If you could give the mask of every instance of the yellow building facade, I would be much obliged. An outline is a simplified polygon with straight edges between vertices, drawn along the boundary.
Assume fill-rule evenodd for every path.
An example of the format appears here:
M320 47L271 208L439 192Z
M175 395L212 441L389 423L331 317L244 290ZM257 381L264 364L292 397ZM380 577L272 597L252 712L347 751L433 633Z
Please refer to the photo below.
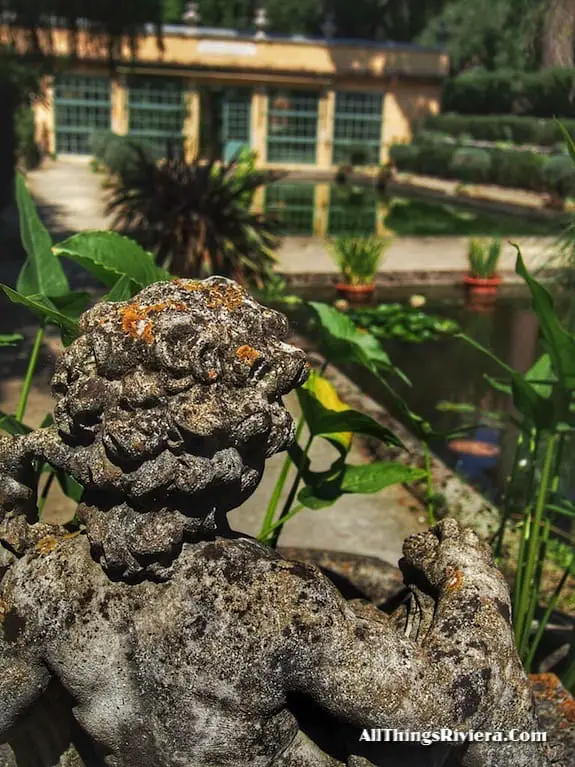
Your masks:
M410 139L412 126L439 108L441 85L449 66L446 52L407 45L249 36L225 30L190 29L183 27L165 27L162 47L152 32L139 38L136 58L126 46L113 69L86 38L78 37L76 62L46 81L45 98L35 106L37 140L50 154L91 154L90 136L96 131L110 130L149 142L161 153L169 142L179 144L186 158L212 153L227 161L245 146L255 150L259 167L314 172L330 171L346 163L375 169L387 161L389 145ZM63 30L54 32L54 51L65 60L70 55L68 34Z

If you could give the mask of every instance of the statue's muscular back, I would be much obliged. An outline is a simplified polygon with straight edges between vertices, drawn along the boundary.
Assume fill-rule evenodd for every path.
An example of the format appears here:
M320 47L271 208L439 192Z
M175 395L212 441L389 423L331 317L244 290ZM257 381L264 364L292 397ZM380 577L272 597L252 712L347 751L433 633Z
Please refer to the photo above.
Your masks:
M12 641L44 648L44 662L76 701L75 717L95 742L105 747L107 764L122 767L145 763L169 766L204 767L232 764L265 765L291 742L298 728L295 720L285 707L285 693L309 663L301 656L302 643L318 647L326 619L321 613L322 602L338 597L328 582L312 567L279 559L271 550L249 539L221 540L184 545L173 575L168 582L131 584L111 581L91 556L85 536L43 543L13 566L2 584L3 599L10 608L9 624L17 627Z

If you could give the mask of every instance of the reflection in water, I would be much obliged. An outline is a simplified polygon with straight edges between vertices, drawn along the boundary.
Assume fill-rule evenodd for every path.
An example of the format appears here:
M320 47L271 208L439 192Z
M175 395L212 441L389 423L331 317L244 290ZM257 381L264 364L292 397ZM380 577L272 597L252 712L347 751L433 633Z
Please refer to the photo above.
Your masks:
M555 225L551 222L501 214L487 213L466 206L394 196L388 197L378 191L374 183L354 184L350 183L336 184L288 180L266 185L263 195L265 212L279 221L281 234L301 236L382 235L390 231L402 236L473 236L508 237L526 235L549 235L554 233Z
M496 501L510 470L516 441L515 430L503 424L495 415L509 413L512 407L509 396L492 388L485 377L504 378L504 373L498 365L461 339L449 336L434 341L416 345L390 340L382 343L394 363L412 383L411 387L395 376L393 386L414 411L430 422L436 431L450 433L463 426L481 425L475 430L470 430L469 439L489 443L497 448L497 455L485 456L472 455L464 450L454 450L446 441L432 446L435 453L454 469L463 474L487 496ZM536 319L530 308L530 300L524 292L515 297L499 296L492 313L476 313L465 308L464 290L429 287L422 291L427 298L424 311L457 321L461 330L523 373L532 365L538 353ZM390 407L379 385L369 375L353 371L352 376L367 393ZM402 289L378 287L377 302L409 301L414 286ZM441 402L475 405L476 411L465 415L451 410L437 410L436 405ZM299 291L304 298L329 302L334 298L333 291L310 288L308 292Z

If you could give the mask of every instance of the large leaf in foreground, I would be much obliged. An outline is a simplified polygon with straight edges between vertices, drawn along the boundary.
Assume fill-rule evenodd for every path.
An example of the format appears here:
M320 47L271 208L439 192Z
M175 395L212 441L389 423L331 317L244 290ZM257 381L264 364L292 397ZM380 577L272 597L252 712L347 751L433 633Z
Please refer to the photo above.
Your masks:
M310 301L309 305L313 310L325 332L325 342L328 347L328 355L331 361L336 362L348 363L353 362L367 368L377 375L383 372L394 372L407 381L404 375L396 369L376 338L368 332L358 329L350 318L327 304Z
M413 468L392 462L375 462L370 464L352 465L345 465L338 480L333 479L327 482L314 487L310 486L303 488L298 495L298 501L307 508L318 509L332 504L343 494L373 494L395 484L417 481L425 477L426 473L424 469Z
M139 287L127 276L123 276L117 280L117 281L106 295L101 300L105 302L116 302L129 300L131 298L139 291Z
M310 433L315 436L322 436L332 441L337 441L347 451L351 443L353 433L375 438L387 444L404 447L403 443L391 430L380 424L368 415L347 407L339 411L327 408L304 388L300 388L297 393Z
M170 280L172 275L156 265L152 255L139 246L136 242L115 232L105 231L86 231L72 236L54 247L54 253L72 260L82 266L106 286L112 288L120 278L127 277L141 288L156 282Z
M62 330L68 340L72 339L80 334L80 330L76 322L58 310L53 302L48 298L42 295L22 295L8 286L4 285L0 285L8 297L12 302L21 304L25 306L37 315L42 321L54 324Z
M25 180L22 174L18 173L16 179L16 198L19 215L19 225L22 244L27 255L27 259L17 280L17 291L25 295L43 295L49 297L65 295L69 289L68 282L60 262L53 253L51 237L39 218L35 207L27 188Z
M296 393L311 435L315 436L323 435L337 448L341 450L344 454L348 452L351 445L353 435L350 429L340 428L337 424L333 427L326 428L321 422L326 413L336 414L349 410L349 406L341 400L334 386L324 377L312 369L306 382Z

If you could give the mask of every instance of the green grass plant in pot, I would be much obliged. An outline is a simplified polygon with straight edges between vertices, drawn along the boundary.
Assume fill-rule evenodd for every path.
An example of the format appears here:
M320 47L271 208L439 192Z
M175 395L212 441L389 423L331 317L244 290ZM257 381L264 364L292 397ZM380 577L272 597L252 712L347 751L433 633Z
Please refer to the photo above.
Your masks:
M490 308L493 304L501 279L497 272L498 265L500 260L502 244L498 238L489 240L473 238L469 241L468 252L469 272L464 279L469 298L469 307L475 309Z
M346 236L335 239L331 249L332 255L341 272L341 279L336 285L339 296L346 299L351 303L365 303L369 301L374 291L375 285L375 276L392 241L391 237L371 236L367 237L357 236L353 237Z

